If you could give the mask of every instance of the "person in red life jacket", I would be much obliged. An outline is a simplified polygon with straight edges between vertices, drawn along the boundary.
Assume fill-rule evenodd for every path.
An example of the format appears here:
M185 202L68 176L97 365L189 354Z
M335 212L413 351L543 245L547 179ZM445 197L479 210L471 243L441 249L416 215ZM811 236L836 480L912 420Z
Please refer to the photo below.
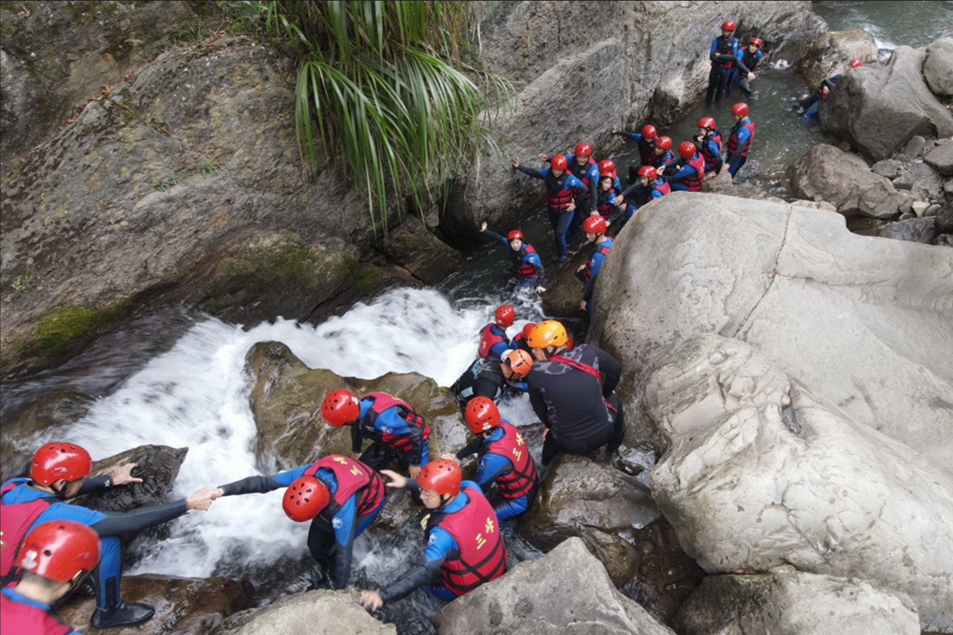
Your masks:
M359 400L356 394L346 390L336 390L329 394L322 403L321 412L325 421L333 427L351 426L352 446L352 458L378 471L395 459L415 478L429 461L429 446L430 428L425 425L424 418L404 401L384 392L371 392ZM364 438L372 440L371 445L361 453Z
M728 170L733 178L742 166L746 163L752 141L755 134L755 124L749 117L749 106L744 103L739 103L732 106L731 113L735 120L735 124L730 132L727 147L727 155L725 161L728 165Z
M579 267L576 273L577 277L584 283L583 299L580 303L580 308L587 311L591 321L593 314L593 306L592 297L597 276L613 244L613 240L606 235L607 225L602 217L589 217L583 227L587 240L592 246L592 252L586 264Z
M551 320L540 323L529 337L536 361L527 379L530 399L534 411L545 427L541 462L544 467L560 452L583 456L605 445L611 453L616 451L622 442L625 430L622 404L613 391L621 379L622 368L608 353L592 345L579 344L571 351L566 350L568 339L565 327L557 321Z
M527 510L534 496L538 479L535 463L521 433L500 415L497 405L490 399L478 396L468 404L465 413L465 420L470 430L477 438L455 454L444 457L457 462L478 452L480 461L475 481L488 496L491 485L495 482L501 498L492 504L497 517L501 521L519 516Z
M812 121L818 114L820 105L824 99L826 99L830 92L842 78L843 74L835 74L825 79L815 92L810 96L800 102L800 106L803 111L803 119L806 121ZM858 68L864 66L860 60L852 59L844 73L845 74L854 68Z
M599 162L599 169L600 177L596 197L597 204L590 214L590 218L597 216L603 218L608 226L622 217L624 211L622 207L624 200L620 183L616 171L616 167L613 161L608 159Z
M671 151L673 147L673 142L671 138L663 135L656 140L655 158L652 164L659 172L675 163L677 159Z
M739 45L738 39L732 36L737 27L734 21L727 20L722 23L721 29L722 33L712 41L709 57L711 61L711 66L705 100L706 107L719 104L723 94L727 94L731 78L735 68Z
M722 157L723 145L721 136L716 127L716 121L711 117L703 117L698 122L699 133L695 138L696 142L705 161L705 170L706 174L713 173L717 176L720 172L724 163Z
M673 191L701 192L705 174L705 161L694 142L684 141L679 146L678 151L681 158L680 166L673 174L663 177Z
M497 308L494 314L494 322L488 324L481 329L477 355L479 359L485 358L490 356L500 359L505 351L513 348L506 334L506 329L512 325L517 317L515 309L512 305L506 304Z
M361 591L360 604L369 610L376 611L386 604L403 598L419 588L439 599L449 601L472 591L484 583L502 576L508 569L508 554L494 510L476 483L463 480L460 466L454 461L440 459L427 466L416 481L390 471L382 473L392 480L387 487L406 488L418 494L424 506L431 511L425 522L426 549L425 562L379 591L365 590Z
M525 242L525 235L519 230L511 230L506 237L500 235L487 229L487 223L483 222L481 226L481 232L486 234L495 240L509 247L509 256L511 260L514 273L518 280L517 291L528 289L534 289L539 293L545 292L545 288L541 284L545 271L539 255L533 246Z
M487 397L493 400L497 400L515 391L525 391L528 387L522 382L532 365L532 358L529 352L522 350L507 350L501 360L491 357L476 360L454 383L450 388L463 413L471 399L480 396Z
M528 337L537 324L530 322L523 326L521 332L516 335L511 342L511 346L513 346L513 350L522 350L530 354L531 354L531 349L528 345Z
M581 142L576 145L573 153L565 155L568 163L568 170L588 188L588 193L575 197L576 213L573 223L577 223L591 212L593 207L593 198L599 178L599 171L593 156L593 149L591 145L585 142ZM550 157L545 154L540 154L539 158L544 162L550 162ZM573 234L572 228L569 235Z
M631 164L628 169L630 185L634 184L637 178L637 172L639 167L643 165L654 165L656 158L656 147L655 142L658 137L656 126L647 124L642 127L641 132L637 133L621 131L614 125L610 131L612 135L621 136L634 140L636 142L640 160L638 164Z
M563 262L568 259L567 233L575 215L577 197L585 196L589 190L588 186L566 170L570 164L565 156L557 154L551 158L550 167L540 171L520 165L519 157L514 157L512 164L514 169L530 176L544 181L546 190L548 215L554 234L555 251L557 255L557 262Z
M753 92L750 86L750 82L756 79L755 70L763 58L763 41L757 37L753 37L748 40L747 46L738 50L735 63L736 67L731 79L728 94L729 95L739 86L749 100L753 97Z
M16 564L22 572L19 582L3 589L0 598L0 635L80 635L54 616L52 606L80 585L98 564L100 556L100 542L96 532L82 524L64 521L40 524L25 536L16 555Z
M94 628L108 628L142 623L153 616L155 608L143 603L124 603L119 596L122 551L119 535L134 533L181 516L190 510L207 510L218 495L203 487L187 499L121 513L96 511L64 502L79 495L115 486L143 481L130 473L137 464L126 464L118 467L108 475L89 479L93 464L89 453L81 447L70 443L56 442L45 445L37 451L31 464L30 479L16 478L6 482L0 489L0 521L3 538L0 550L4 582L16 573L12 553L26 534L41 524L58 521L76 522L88 526L99 536L101 543L101 560L92 577L97 604L91 623Z
M626 208L626 214L622 226L631 218L633 214L646 204L671 192L671 188L665 180L659 177L658 172L653 166L641 166L638 172L638 182L621 193L629 203Z
M374 469L352 458L331 454L309 465L299 467L270 476L253 476L220 486L217 492L218 496L229 496L268 492L287 487L283 500L283 508L287 516L295 522L311 522L307 542L310 553L324 574L328 573L332 590L346 588L350 574L353 548L356 538L363 533L383 509L386 499L383 481Z

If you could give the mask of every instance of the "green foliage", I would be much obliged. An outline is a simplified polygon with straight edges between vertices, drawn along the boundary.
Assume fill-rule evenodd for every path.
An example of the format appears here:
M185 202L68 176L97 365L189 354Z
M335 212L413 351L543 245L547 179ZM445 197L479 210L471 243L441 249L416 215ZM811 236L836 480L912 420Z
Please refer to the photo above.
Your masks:
M409 198L419 212L431 201L444 199L452 178L470 170L475 158L499 148L487 122L495 107L509 105L514 91L505 80L480 69L468 54L470 8L466 2L409 0L403 1L300 2L281 0L248 4L263 14L269 36L297 59L296 115L298 138L302 156L313 171L343 155L348 175L366 190L372 221L386 232L387 210L392 207L402 212Z
M171 175L156 182L154 186L155 190L163 192L167 191L173 187L178 184L178 179L175 175Z
M17 293L29 290L33 288L32 283L32 275L28 273L23 275L17 276L11 284L11 289Z
M33 340L23 347L23 353L32 356L41 356L55 358L65 355L125 317L132 310L133 304L128 301L115 306L99 309L90 309L82 307L70 306L55 311L48 315L35 327Z

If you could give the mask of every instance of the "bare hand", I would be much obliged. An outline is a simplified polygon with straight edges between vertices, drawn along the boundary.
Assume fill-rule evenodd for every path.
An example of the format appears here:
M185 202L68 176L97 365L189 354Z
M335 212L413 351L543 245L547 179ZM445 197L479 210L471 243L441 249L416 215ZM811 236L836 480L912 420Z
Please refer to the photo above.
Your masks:
M485 232L487 229L488 224L487 222L483 222L481 225L481 232Z
M450 453L442 454L440 458L443 460L448 460L457 463L459 466L460 461L455 454Z
M136 463L127 463L119 466L112 470L110 476L113 485L121 485L133 483L139 483L143 482L143 479L131 476L131 471L139 465Z
M624 197L622 195L618 195L614 200L615 205L620 206L622 205L624 201Z
M411 465L409 468L409 477L416 479L419 475L422 468L419 466L415 466Z
M391 480L386 485L387 487L397 489L404 489L407 484L407 478L391 470L381 470L381 475L389 478Z
M214 493L214 500L216 500L222 497L226 494L225 493L223 488L218 488L213 491Z
M540 160L544 162L548 162L549 160L549 156L543 153L540 153L538 156Z
M586 310L587 306L587 303L584 299L580 304L580 309L585 310Z
M351 454L351 458L354 460L359 460L362 455L362 453L360 452L355 452Z
M753 81L756 79L756 75L752 72L749 72L748 75L748 79L749 81Z
M383 607L384 602L380 595L377 591L366 590L362 590L359 602L362 606L364 608L370 611L376 611Z
M612 125L610 133L615 134L618 132L618 126L614 124L615 125Z
M518 157L514 157L512 161L512 165L514 169L518 168L520 166L520 162Z
M217 498L216 491L206 488L201 488L186 500L187 506L189 510L196 510L207 511L210 507L213 501Z
M575 201L570 201L570 202L567 206L567 210L569 211L573 211L577 208L576 207Z
M586 267L586 265L584 264L582 265L581 265L577 268L577 272L579 272L583 271Z
M535 293L541 294L546 292L547 290L545 287L541 286L537 286L535 290L537 292Z

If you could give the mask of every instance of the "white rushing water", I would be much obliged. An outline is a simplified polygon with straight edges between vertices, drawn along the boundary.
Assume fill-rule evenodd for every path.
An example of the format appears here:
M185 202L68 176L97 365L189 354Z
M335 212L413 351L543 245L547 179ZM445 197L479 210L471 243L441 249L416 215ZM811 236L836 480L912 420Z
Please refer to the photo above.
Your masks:
M438 291L402 289L387 293L370 304L358 304L342 317L334 317L316 327L283 320L245 330L213 319L195 325L169 352L154 359L109 396L99 400L70 433L71 438L81 442L98 460L146 443L190 448L173 489L183 498L203 486L213 487L258 473L254 454L256 427L249 404L250 380L244 369L246 352L257 342L274 341L284 342L308 367L328 369L340 375L371 379L389 372L415 372L433 378L439 385L449 386L475 358L479 330L492 319L495 302L472 302L470 308L456 308ZM208 577L223 560L245 559L247 564L268 564L289 553L306 551L307 523L295 524L282 514L280 490L269 494L232 497L217 500L208 513L192 512L175 522L170 538L154 545L131 573L155 573L191 577ZM503 413L516 424L535 420L525 397ZM511 337L529 320L521 319L507 331Z

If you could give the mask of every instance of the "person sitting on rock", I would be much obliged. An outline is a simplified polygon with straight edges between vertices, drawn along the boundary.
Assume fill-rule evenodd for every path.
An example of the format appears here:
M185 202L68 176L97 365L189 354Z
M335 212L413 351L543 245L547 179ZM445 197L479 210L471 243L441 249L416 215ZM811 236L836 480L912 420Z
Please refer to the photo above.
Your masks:
M810 121L817 117L820 105L846 73L855 68L862 67L863 63L859 60L853 58L849 63L848 67L843 74L836 74L829 77L822 81L821 85L811 95L799 102L799 105L803 112L803 120Z
M595 346L583 344L577 346L571 351L567 350L568 337L565 327L558 321L550 320L539 323L530 336L529 343L537 360L527 378L530 400L534 411L546 428L541 459L545 468L559 452L578 455L586 454L606 445L610 452L615 452L622 442L625 430L622 404L613 391L621 379L622 368L609 354Z
M699 130L699 134L694 138L705 161L705 170L706 174L710 174L719 175L724 163L722 156L723 146L722 138L716 127L717 125L715 119L711 117L703 117L697 123Z
M484 583L500 577L507 571L508 555L493 508L476 483L462 480L461 467L454 461L440 459L429 464L421 472L417 480L409 479L389 470L382 473L392 481L386 486L400 489L405 488L417 493L424 506L431 511L425 522L426 550L425 561L379 591L362 590L359 602L368 610L376 611L386 604L404 598L419 587L440 600L449 601L472 591ZM441 583L434 587L433 581L439 572Z
M557 154L550 159L550 167L540 171L522 166L518 157L514 157L512 163L514 169L530 176L544 181L546 190L548 214L554 235L555 252L557 257L557 262L565 262L568 258L567 234L576 212L576 198L585 196L588 192L589 187L567 170L569 163L565 155Z
M663 177L673 191L701 192L705 174L705 160L695 143L691 141L684 141L679 146L678 151L681 158L680 162L673 166L672 174L667 174Z
M383 481L375 470L359 461L344 456L331 454L314 463L289 470L270 476L253 476L221 486L217 491L218 496L229 496L268 492L281 488L287 488L282 503L286 515L295 522L311 522L307 544L312 557L321 569L322 575L328 573L332 590L346 588L349 579L354 542L368 527L383 509L386 499Z
M518 516L527 510L534 496L538 479L535 463L521 433L511 424L502 418L496 404L486 397L476 397L468 405L465 412L465 420L470 430L477 438L454 455L443 457L457 462L475 453L479 453L480 461L475 479L486 495L492 483L496 483L501 499L492 505L500 522Z
M0 598L3 635L80 635L53 615L52 605L77 588L98 564L100 556L100 542L96 532L85 525L67 521L56 521L38 525L24 537L17 552L15 564L22 571L19 582L3 589Z
M476 360L454 383L450 388L463 413L469 402L476 397L486 397L495 401L505 396L508 388L525 392L527 386L522 382L532 366L532 358L525 350L506 350L501 361L492 356Z
M622 192L627 202L626 211L622 226L629 221L633 214L650 201L660 198L665 195L671 193L671 189L667 182L659 176L656 168L649 166L641 166L638 171L638 181Z
M593 314L593 306L592 297L596 279L613 244L613 240L606 235L607 227L605 221L600 217L590 217L584 224L584 230L587 240L592 246L592 252L586 264L579 267L576 273L577 277L584 283L583 299L580 304L580 308L587 311L591 321Z
M754 137L756 127L754 122L749 117L749 106L745 103L739 103L732 106L731 113L735 120L735 124L730 132L727 147L726 161L730 175L734 178L742 166L746 163L752 141Z
M92 459L85 449L72 443L54 442L41 447L33 457L29 478L16 478L6 482L0 489L0 506L2 510L2 574L5 580L13 571L13 553L27 533L41 524L56 521L70 521L89 526L101 539L101 560L92 577L97 604L91 623L94 628L109 628L143 623L153 616L154 608L146 603L123 603L119 594L121 575L121 550L120 535L134 533L181 516L190 510L207 510L217 495L210 489L202 488L186 499L171 503L147 507L122 513L96 511L64 502L77 496L106 488L143 481L130 473L138 465L133 463L119 466L108 475L95 478L87 478L92 472Z
M487 222L482 222L481 231L497 241L509 247L509 254L512 264L512 270L518 280L517 291L533 289L540 293L546 290L541 285L545 271L539 255L534 247L525 241L524 233L517 229L511 230L506 237L500 235L487 229Z
M501 360L504 351L509 350L512 346L506 334L506 329L513 324L517 316L515 308L509 304L499 306L494 313L494 321L484 326L481 330L477 354L480 360L491 356Z
M636 183L638 167L646 165L654 165L656 158L656 148L655 141L658 137L658 133L656 127L650 124L645 124L642 128L640 133L635 133L623 131L619 131L617 126L611 127L611 134L626 137L636 142L640 158L640 164L631 164L629 167L629 185Z
M377 471L396 459L414 478L429 461L429 446L430 428L425 425L424 418L404 401L384 392L371 392L359 400L356 394L346 390L336 390L328 395L322 403L321 414L325 421L333 427L351 426L352 444L352 457ZM372 440L371 446L361 453L364 438Z

